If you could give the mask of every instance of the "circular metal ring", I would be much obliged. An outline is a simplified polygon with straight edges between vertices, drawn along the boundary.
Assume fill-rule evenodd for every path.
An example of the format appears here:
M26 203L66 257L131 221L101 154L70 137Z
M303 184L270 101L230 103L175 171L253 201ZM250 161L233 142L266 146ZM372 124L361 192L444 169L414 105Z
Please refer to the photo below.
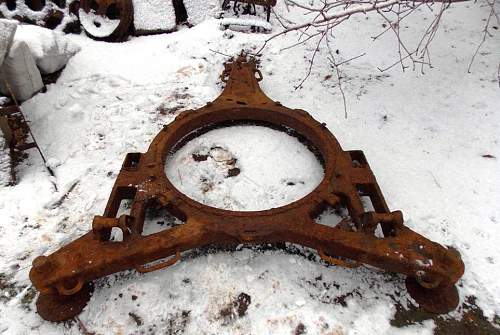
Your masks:
M68 296L73 295L81 290L84 284L82 280L78 278L75 285L69 288L66 287L64 282L58 283L56 287L58 292L62 295Z
M417 271L415 274L415 279L418 284L427 289L433 289L439 286L441 282L441 278L437 278L433 279L428 276L424 271Z
M334 175L335 167L340 151L340 147L333 135L305 112L289 109L285 107L276 105L265 108L234 107L227 109L221 109L216 106L207 106L195 112L186 112L182 114L164 131L159 134L152 143L148 152L149 159L154 158L154 163L148 172L154 181L145 182L142 188L148 194L148 189L167 190L168 196L159 198L164 200L163 205L174 204L179 206L181 210L189 213L193 210L202 211L210 215L248 218L256 216L277 215L293 209L308 214L311 209L311 204L317 204L326 199L331 199L329 187L330 181ZM165 172L166 157L174 151L179 148L179 144L202 133L207 125L216 126L237 124L240 123L254 123L282 129L292 130L300 137L306 139L318 150L318 155L324 166L324 177L320 184L310 193L304 197L290 204L280 207L261 211L243 212L223 210L204 205L190 198L176 188L167 178Z
M79 12L79 18L82 26L87 34L94 39L111 42L120 42L124 40L128 37L128 33L133 21L133 5L132 0L81 0Z

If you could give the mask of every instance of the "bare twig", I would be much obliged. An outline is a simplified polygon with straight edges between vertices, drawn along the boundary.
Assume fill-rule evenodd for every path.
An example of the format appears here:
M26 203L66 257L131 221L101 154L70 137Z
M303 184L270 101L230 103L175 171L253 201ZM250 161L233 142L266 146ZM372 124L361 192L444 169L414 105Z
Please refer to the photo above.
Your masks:
M383 31L371 38L375 41L390 30L397 43L397 61L388 66L378 69L383 72L399 65L403 71L410 67L414 70L418 67L423 74L426 67L432 68L430 47L435 38L444 14L452 3L466 1L468 0L326 0L312 1L284 0L287 10L293 7L301 11L306 19L302 22L294 23L273 11L274 15L283 29L272 35L263 41L262 45L254 55L259 55L270 42L287 34L296 33L297 41L281 49L281 51L288 50L301 45L306 45L306 49L312 50L307 61L307 69L304 77L296 87L296 89L301 88L305 82L311 75L314 62L319 56L327 59L337 78L338 85L344 104L345 115L347 115L347 106L340 66L360 56L348 60L340 61L331 49L330 44L334 38L333 32L335 28L356 15L376 14L384 19ZM428 9L432 12L432 18L420 36L412 44L403 35L402 22L421 8ZM469 71L486 38L490 36L489 29L490 23L495 19L500 24L500 15L495 9L496 0L485 0L491 9L485 26L483 30L483 39L476 50L469 66ZM500 67L499 69L499 86L500 84ZM321 54L327 53L326 57ZM326 44L326 48L321 47Z
M499 62L498 68L497 75L499 87L500 87L500 64Z
M92 332L87 329L85 325L80 319L77 315L75 318L77 320L78 326L82 333L82 334L87 335L96 335L96 333Z
M468 68L468 72L470 73L474 61L481 48L485 42L487 38L492 36L488 29L492 18L495 17L497 21L497 24L500 24L500 19L498 14L495 9L495 6L496 0L489 2L489 0L485 0L491 8L487 19L483 29L483 36L481 41L475 51L473 55Z
M296 88L300 88L310 75L313 63L319 52L327 34L333 36L332 32L334 28L343 23L354 15L365 14L372 12L378 13L386 22L388 26L384 31L372 38L375 40L390 30L394 33L398 44L398 62L384 69L379 69L383 71L387 70L400 63L403 72L408 66L404 64L406 60L410 60L414 70L417 64L421 66L423 72L424 66L431 66L429 47L437 31L444 11L452 3L466 0L347 0L324 0L314 3L299 2L295 0L284 0L287 7L296 7L303 11L305 16L312 16L303 23L295 24L285 20L273 11L283 29L265 40L260 49L254 54L260 54L270 41L293 32L298 32L298 38L296 42L282 49L287 50L308 43L317 38L314 49L309 60L308 68L305 77ZM440 3L440 7L431 23L425 31L416 48L412 49L403 41L400 31L401 22L423 4L432 10L435 3Z
M226 57L231 58L231 56L218 51L216 50L210 49L208 50L214 53L222 55Z
M347 100L343 88L341 79L342 79L340 68L341 65L346 64L351 61L359 58L365 55L365 53L362 54L343 61L341 62L337 62L335 56L335 55L330 45L330 41L327 36L326 42L328 50L330 57L328 57L328 59L335 72L337 79L338 87L342 97L344 109L344 116L347 120Z

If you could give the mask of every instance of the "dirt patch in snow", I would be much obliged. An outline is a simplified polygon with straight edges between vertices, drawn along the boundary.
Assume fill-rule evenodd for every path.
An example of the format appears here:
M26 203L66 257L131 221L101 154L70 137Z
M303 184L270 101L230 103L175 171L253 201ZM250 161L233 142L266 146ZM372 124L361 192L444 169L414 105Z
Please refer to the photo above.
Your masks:
M482 310L476 304L476 297L470 296L466 298L464 303L458 308L462 310L462 316L458 319L450 318L445 316L429 313L420 308L412 306L408 309L403 307L399 304L396 305L397 310L393 319L389 322L394 326L400 328L415 324L421 323L426 320L433 320L437 326L434 330L434 335L468 335L472 334L479 335L489 335L500 334L500 318L496 316L493 323L489 322L484 315Z
M248 307L251 303L251 296L243 292L242 292L228 304L220 310L219 314L219 318L223 320L224 324L230 323L232 321L236 318L240 318L245 316L247 312Z

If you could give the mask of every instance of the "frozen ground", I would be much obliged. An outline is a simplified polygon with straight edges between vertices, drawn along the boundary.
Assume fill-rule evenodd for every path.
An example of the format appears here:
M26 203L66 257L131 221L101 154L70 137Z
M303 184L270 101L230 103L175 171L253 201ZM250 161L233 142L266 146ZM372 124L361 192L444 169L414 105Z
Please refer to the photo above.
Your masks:
M313 43L285 51L280 50L296 41L294 33L268 46L262 58L264 92L284 105L307 110L334 133L345 149L363 149L391 208L404 211L407 226L440 243L453 246L461 252L467 270L458 287L462 304L473 298L491 323L497 325L500 312L499 250L500 192L500 97L497 70L500 53L498 30L478 55L471 74L467 73L468 62L482 36L482 21L488 10L472 3L455 5L444 18L432 50L434 68L423 75L418 71L402 73L398 68L382 73L377 69L396 61L397 47L389 35L374 43L369 37L382 30L383 19L353 15L350 24L337 31L335 41L341 60L367 52L365 56L345 67L345 90L348 101L348 119L344 118L342 100L322 50L311 75L301 90L294 89L306 73L305 57L315 48ZM60 324L45 322L35 313L35 295L27 276L32 261L37 255L50 253L88 231L94 214L101 214L126 152L145 151L156 133L182 110L196 108L215 98L222 89L218 79L225 57L208 49L235 56L242 48L259 47L267 35L238 33L224 35L213 18L194 27L166 35L134 38L123 44L96 43L83 36L72 37L83 49L70 62L56 83L23 105L33 131L57 175L51 181L35 151L18 168L19 185L0 188L0 334L80 334L84 329L77 321ZM144 275L133 272L122 273L100 280L91 301L79 317L87 332L110 334L430 334L444 319L404 322L397 317L413 304L404 288L403 278L365 267L354 270L325 266L310 252L289 246L288 251L240 248L235 252L187 252L179 263L168 269ZM444 318L460 320L466 309L461 308ZM424 11L412 19L417 23L431 18ZM301 14L292 9L291 15L300 20ZM149 222L153 227L159 219L152 217ZM285 8L279 3L277 10L285 14ZM403 27L408 36L417 35ZM442 326L450 331L452 322Z

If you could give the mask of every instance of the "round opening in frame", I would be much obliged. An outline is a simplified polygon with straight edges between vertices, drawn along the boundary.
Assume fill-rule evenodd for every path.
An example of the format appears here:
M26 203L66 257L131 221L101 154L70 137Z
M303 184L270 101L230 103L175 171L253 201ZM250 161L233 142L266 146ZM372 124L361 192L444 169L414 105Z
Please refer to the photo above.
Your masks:
M176 189L193 200L208 206L233 211L260 211L284 206L300 199L312 192L323 181L324 173L322 161L314 147L305 139L288 128L279 129L258 123L260 124L240 124L228 126L213 126L199 131L179 143L165 159L165 174Z

